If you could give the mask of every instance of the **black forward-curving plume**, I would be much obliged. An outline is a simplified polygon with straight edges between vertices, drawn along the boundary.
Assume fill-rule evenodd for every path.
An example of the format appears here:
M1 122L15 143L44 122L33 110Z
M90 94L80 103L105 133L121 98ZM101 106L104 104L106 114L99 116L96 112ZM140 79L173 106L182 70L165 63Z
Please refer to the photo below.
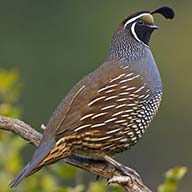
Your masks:
M175 16L175 12L172 8L165 6L163 7L161 7L152 12L151 14L156 14L157 13L162 15L166 18L169 19L173 19Z

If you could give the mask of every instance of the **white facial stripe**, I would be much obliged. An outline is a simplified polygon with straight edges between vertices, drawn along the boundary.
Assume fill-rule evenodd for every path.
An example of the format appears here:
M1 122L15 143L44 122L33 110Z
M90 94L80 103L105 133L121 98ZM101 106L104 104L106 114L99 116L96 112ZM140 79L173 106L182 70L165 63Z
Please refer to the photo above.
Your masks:
M136 23L137 22L133 23L131 27L131 31L134 37L138 42L142 42L137 36L135 31L135 27Z
M125 29L127 25L133 22L139 18L147 15L152 15L149 13L143 13L130 19L125 23L124 27Z
M135 28L136 22L134 22L131 27L131 32L134 37L137 41L142 43L146 46L149 47L149 46L139 39L135 31Z

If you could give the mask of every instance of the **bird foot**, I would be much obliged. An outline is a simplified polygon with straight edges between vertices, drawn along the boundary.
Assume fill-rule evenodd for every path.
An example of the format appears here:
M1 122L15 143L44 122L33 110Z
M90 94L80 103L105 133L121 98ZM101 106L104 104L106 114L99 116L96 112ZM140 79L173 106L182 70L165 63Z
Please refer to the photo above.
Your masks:
M141 180L141 178L139 174L133 169L123 165L123 164L120 163L116 161L112 158L108 156L105 156L104 159L113 166L124 174L125 174L125 177L130 175L134 176L137 180Z
M122 165L123 166L123 170L127 173L134 176L136 178L138 179L136 180L141 180L141 178L139 174L133 169L129 167L124 167L126 166Z
M125 187L126 190L127 188L127 191L132 192L153 192L146 187L144 185L141 180L134 176L136 175L134 175L129 174L131 175L125 176L121 176L123 175L117 176L113 176L112 178L108 179L107 183L108 185L112 183L116 183L121 185Z
M107 183L108 185L112 183L124 184L128 184L131 188L132 187L134 182L134 178L133 178L130 176L113 176L112 178L107 181Z
M41 124L41 129L45 130L46 128L47 127L43 124Z

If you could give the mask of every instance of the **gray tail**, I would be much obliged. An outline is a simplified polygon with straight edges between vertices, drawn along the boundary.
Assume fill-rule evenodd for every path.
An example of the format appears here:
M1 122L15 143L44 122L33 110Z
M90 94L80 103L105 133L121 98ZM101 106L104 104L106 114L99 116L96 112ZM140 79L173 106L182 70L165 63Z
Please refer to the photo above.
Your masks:
M15 188L24 178L28 176L33 169L32 165L31 167L30 165L30 161L25 167L15 179L11 182L9 186L12 188Z
M55 140L51 140L47 143L44 143L40 144L40 145L36 150L33 156L32 157L31 161L27 164L17 177L10 183L10 187L13 188L14 188L26 177L32 174L33 173L37 172L41 167L40 168L36 168L41 161L47 156L55 144Z

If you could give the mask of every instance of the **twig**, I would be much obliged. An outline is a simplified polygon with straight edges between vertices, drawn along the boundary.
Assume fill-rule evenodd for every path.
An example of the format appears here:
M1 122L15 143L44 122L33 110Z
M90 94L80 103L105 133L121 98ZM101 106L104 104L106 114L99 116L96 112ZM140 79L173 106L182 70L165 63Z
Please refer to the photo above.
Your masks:
M24 122L20 120L3 116L0 116L0 129L6 130L7 131L11 131L13 132L24 139L25 140L29 142L37 147L39 144L41 140L42 136L42 134L38 132L29 125Z
M97 160L87 157L76 154L74 154L69 157L64 159L65 162L72 165L83 169L98 175L102 176L108 180L108 184L113 183L117 183L121 185L126 191L131 192L151 192L143 183L140 177L135 171L130 168L123 165L115 161L113 163L119 166L115 166L111 164L110 164L105 160ZM41 140L42 136L42 134L38 132L29 125L24 122L20 120L2 116L0 116L0 129L13 132L24 139L32 144L37 147L39 144ZM129 171L132 170L132 173Z

